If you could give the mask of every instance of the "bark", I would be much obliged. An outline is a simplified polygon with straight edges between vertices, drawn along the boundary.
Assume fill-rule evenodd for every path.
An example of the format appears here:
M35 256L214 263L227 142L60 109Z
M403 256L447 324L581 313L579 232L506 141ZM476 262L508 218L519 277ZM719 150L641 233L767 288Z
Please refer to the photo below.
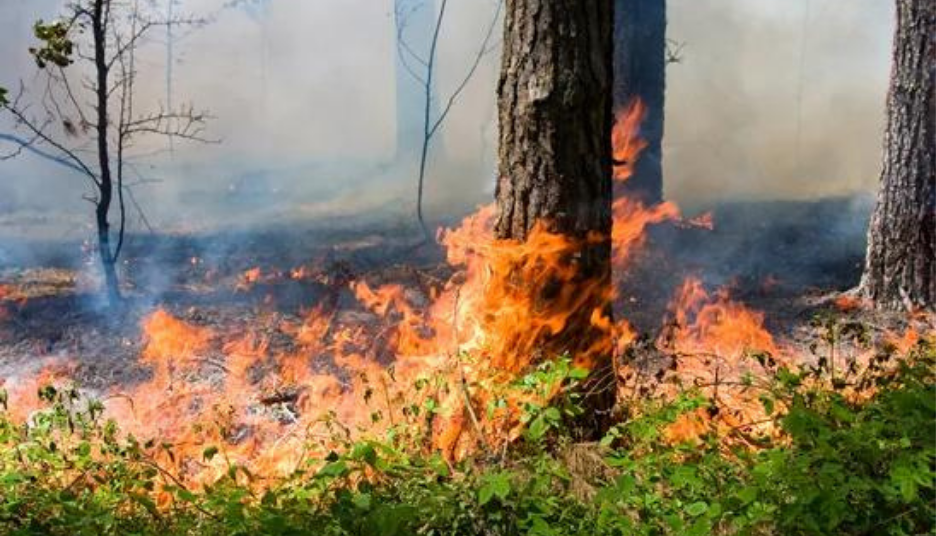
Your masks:
M614 110L624 109L633 100L638 98L646 105L647 114L641 126L640 136L648 143L635 165L634 172L623 188L625 194L638 197L648 203L659 203L663 197L662 162L662 141L664 133L665 81L666 57L666 0L615 0L614 29Z
M582 244L574 262L582 288L592 288L597 280L604 289L611 286L610 244L612 188L611 169L611 110L613 0L508 0L503 43L503 56L498 91L500 137L495 230L497 238L525 240L537 222L543 222L550 231L567 235ZM593 326L588 317L606 296L599 296L575 313L562 332L542 343L547 356L565 352L577 357L582 349L607 346L609 351L590 364L594 381L608 381L611 367L610 344L603 344L610 334ZM614 402L613 381L610 389L600 389L587 399L591 429L598 432L607 420L606 412ZM540 298L547 308L550 296L547 288ZM589 234L600 236L599 240L584 241Z
M97 149L100 171L98 188L99 194L96 206L96 219L98 238L99 254L105 279L108 298L112 306L116 306L121 299L116 271L116 260L112 252L110 241L110 231L108 217L113 195L113 184L110 163L108 136L109 121L108 116L108 82L109 68L106 54L107 46L107 25L109 16L110 0L94 0L92 15L92 34L94 45L94 58L96 81L95 91L96 97L96 119Z
M884 138L883 168L877 203L868 232L868 248L864 273L861 284L862 293L880 308L892 309L935 308L936 304L936 162L936 99L934 95L936 74L936 3L931 0L897 0L897 26L893 48L893 65L887 104L887 123Z

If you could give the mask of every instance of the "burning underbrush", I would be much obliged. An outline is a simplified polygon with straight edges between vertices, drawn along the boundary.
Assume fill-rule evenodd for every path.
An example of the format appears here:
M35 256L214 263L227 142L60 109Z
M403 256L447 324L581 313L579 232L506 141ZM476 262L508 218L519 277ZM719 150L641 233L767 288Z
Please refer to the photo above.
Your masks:
M764 315L735 300L729 286L711 289L695 276L670 289L670 301L651 338L628 321L638 306L623 289L633 285L631 268L644 253L649 229L662 223L702 233L716 225L709 214L685 220L671 202L648 207L624 196L614 201L613 283L581 283L574 258L582 244L538 226L525 243L492 239L493 207L485 207L437 237L446 252L446 266L423 269L405 267L360 274L340 263L317 263L277 270L254 266L238 274L227 285L230 294L253 294L278 285L300 285L314 289L315 299L299 312L279 312L276 299L264 296L246 313L218 306L159 307L140 313L137 321L117 329L116 346L103 350L130 357L119 363L105 357L93 367L109 377L83 387L80 397L102 400L101 413L136 438L153 439L148 451L160 468L182 482L211 483L238 465L259 482L294 473L309 458L322 459L341 442L389 433L419 452L439 452L450 462L474 453L504 452L536 419L530 408L544 408L562 389L562 382L546 382L546 389L530 389L523 379L558 356L544 354L542 343L585 328L602 334L584 347L565 341L572 359L565 373L577 377L582 369L601 370L601 360L611 358L613 377L598 384L618 391L622 414L634 411L635 398L676 398L690 388L712 404L674 423L667 433L671 441L692 441L713 430L729 440L755 446L758 438L777 433L760 397L758 381L782 370L821 369L831 384L847 383L875 364L877 350L888 345L906 352L919 337L932 337L932 318L919 317L899 335L887 325L868 330L859 320L819 319L781 343L766 328ZM98 332L90 330L53 356L27 344L4 349L19 356L1 369L11 415L20 422L31 422L41 404L40 387L66 384L77 376L79 353ZM614 134L615 161L634 162L644 146L637 137L643 110L638 104L620 115ZM0 320L27 306L12 289L0 287ZM628 179L631 167L625 163L614 170L618 186ZM841 301L842 314L861 315L862 307ZM864 396L870 387L855 384L853 396ZM219 285L213 273L205 273L206 286ZM190 259L194 270L202 261Z

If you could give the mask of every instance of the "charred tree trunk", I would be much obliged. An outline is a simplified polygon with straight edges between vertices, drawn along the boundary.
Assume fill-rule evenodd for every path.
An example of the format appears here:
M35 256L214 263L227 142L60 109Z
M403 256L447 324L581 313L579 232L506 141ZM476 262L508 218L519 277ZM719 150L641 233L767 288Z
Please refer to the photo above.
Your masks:
M499 177L496 190L497 214L495 229L497 238L524 240L539 221L551 232L563 234L582 244L571 262L575 264L581 289L611 288L611 257L610 234L612 223L611 110L613 0L508 0L503 43L503 58L498 90L500 135L499 158ZM597 295L572 315L563 332L542 343L547 355L567 352L577 357L586 349L607 348L597 359L592 356L592 381L607 382L612 378L610 333L594 325L589 318L596 307L603 307L610 318L610 311L602 302L607 296ZM594 432L601 429L614 402L614 380L603 388L589 388L590 423L585 423ZM548 305L550 295L547 288L538 299Z
M892 309L936 307L936 94L936 43L936 3L931 0L897 0L897 26L893 48L893 65L887 104L887 124L884 139L883 169L877 202L868 233L868 249L861 290L876 306Z
M626 194L638 197L647 203L659 203L663 197L662 160L662 141L664 132L665 78L666 62L666 0L615 0L614 29L614 110L624 109L635 99L639 99L646 105L647 113L641 127L640 135L648 144L635 165L633 174L622 189Z
M116 306L120 300L119 285L116 272L116 260L110 244L110 231L108 218L113 196L113 182L111 173L108 138L109 121L108 116L108 97L110 88L108 83L109 67L106 55L107 45L107 27L110 5L110 0L95 0L93 5L92 20L92 33L94 45L94 60L96 79L95 91L96 99L96 122L97 148L100 171L98 182L99 195L96 206L96 219L99 254L105 279L108 298L111 305Z

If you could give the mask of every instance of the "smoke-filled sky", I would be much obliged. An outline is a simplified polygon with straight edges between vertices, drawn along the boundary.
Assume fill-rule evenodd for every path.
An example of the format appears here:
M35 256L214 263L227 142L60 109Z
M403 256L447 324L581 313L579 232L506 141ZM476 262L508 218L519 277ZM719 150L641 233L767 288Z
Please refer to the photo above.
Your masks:
M136 194L154 222L184 229L202 225L208 205L225 207L224 200L241 194L266 207L264 219L286 214L327 214L317 204L388 207L404 215L411 210L412 168L392 165L396 150L395 33L392 0L246 0L241 7L224 9L229 0L177 0L177 12L211 17L211 23L196 31L182 31L175 41L173 101L209 109L215 117L208 132L222 143L207 145L178 144L171 158L165 153L139 160L140 174L160 182L139 186ZM664 160L667 196L692 207L732 198L808 198L873 191L877 178L892 25L892 2L884 0L669 0L669 37L682 45L680 63L669 66ZM428 189L438 217L490 196L496 147L495 84L499 64L496 52L487 56L447 121L438 144L446 156L433 162ZM83 218L89 207L81 198L83 179L62 168L27 155L0 164L0 235L9 234L23 206L38 220ZM444 101L470 64L495 7L495 0L451 0L439 50L439 97ZM32 21L59 14L63 0L1 0L0 5L0 85L15 89L19 79L34 80L34 66L27 52ZM140 57L139 107L155 108L166 101L165 39L160 31L144 47ZM237 208L214 218L237 218L243 211ZM0 118L0 132L10 131L10 121ZM145 149L166 148L162 141ZM160 11L166 0L153 0Z

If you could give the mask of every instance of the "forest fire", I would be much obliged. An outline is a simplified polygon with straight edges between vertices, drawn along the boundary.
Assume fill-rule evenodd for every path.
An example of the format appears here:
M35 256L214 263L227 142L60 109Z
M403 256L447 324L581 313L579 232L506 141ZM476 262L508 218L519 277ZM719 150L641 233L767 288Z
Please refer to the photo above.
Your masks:
M936 2L894 0L894 18L870 0L818 11L778 0L712 8L703 2L565 0L341 2L70 0L51 12L0 3L0 43L22 50L0 82L0 172L12 180L0 180L0 534L139 536L223 534L318 535L556 534L574 536L745 534L936 534L936 145L931 111L936 107ZM893 31L888 81L883 34ZM858 35L862 47L830 46Z
M411 434L412 441L457 460L480 447L494 448L517 439L523 428L522 409L527 402L544 403L549 394L527 392L512 383L532 366L554 357L543 354L541 341L562 335L583 307L593 308L585 320L604 335L574 354L576 364L589 368L610 356L618 363L637 335L624 315L611 320L607 312L617 297L616 286L597 281L589 288L571 284L579 276L572 260L581 243L537 225L525 242L492 238L494 206L485 206L465 219L459 227L438 233L455 276L432 287L428 297L398 282L374 285L359 279L346 284L363 312L346 311L328 299L307 312L299 323L270 317L271 326L250 326L247 331L229 332L187 322L160 308L142 319L143 346L139 360L152 374L140 384L117 387L105 397L106 413L131 434L173 445L175 453L171 458L154 448L153 455L182 479L208 483L222 474L232 462L248 468L254 475L271 478L293 471L312 447L324 454L343 438L395 429ZM719 420L733 427L761 417L756 397L731 386L758 364L746 359L748 352L781 353L763 325L763 316L731 300L724 289L710 296L697 279L688 279L674 294L669 323L657 345L676 359L676 378L687 385L698 385L728 410ZM680 222L680 212L672 202L649 206L622 196L614 200L613 254L616 283L645 243L648 227L664 222ZM644 108L639 102L619 115L613 135L616 185L626 182L644 146L638 135ZM40 406L38 398L19 395L50 379L60 384L67 378L46 369L10 398L16 414L23 419ZM243 273L236 288L246 290L268 279L258 266ZM275 348L268 337L270 329L292 337L291 349ZM285 279L306 279L310 273L304 266L285 273ZM707 427L696 422L677 433L677 438L701 432ZM207 460L203 451L217 448L224 455ZM702 218L687 225L710 227L711 219ZM674 385L661 388L660 395L673 395ZM539 298L548 288L552 298L546 302ZM617 304L615 311L626 311L627 304ZM620 375L633 365L621 363Z

